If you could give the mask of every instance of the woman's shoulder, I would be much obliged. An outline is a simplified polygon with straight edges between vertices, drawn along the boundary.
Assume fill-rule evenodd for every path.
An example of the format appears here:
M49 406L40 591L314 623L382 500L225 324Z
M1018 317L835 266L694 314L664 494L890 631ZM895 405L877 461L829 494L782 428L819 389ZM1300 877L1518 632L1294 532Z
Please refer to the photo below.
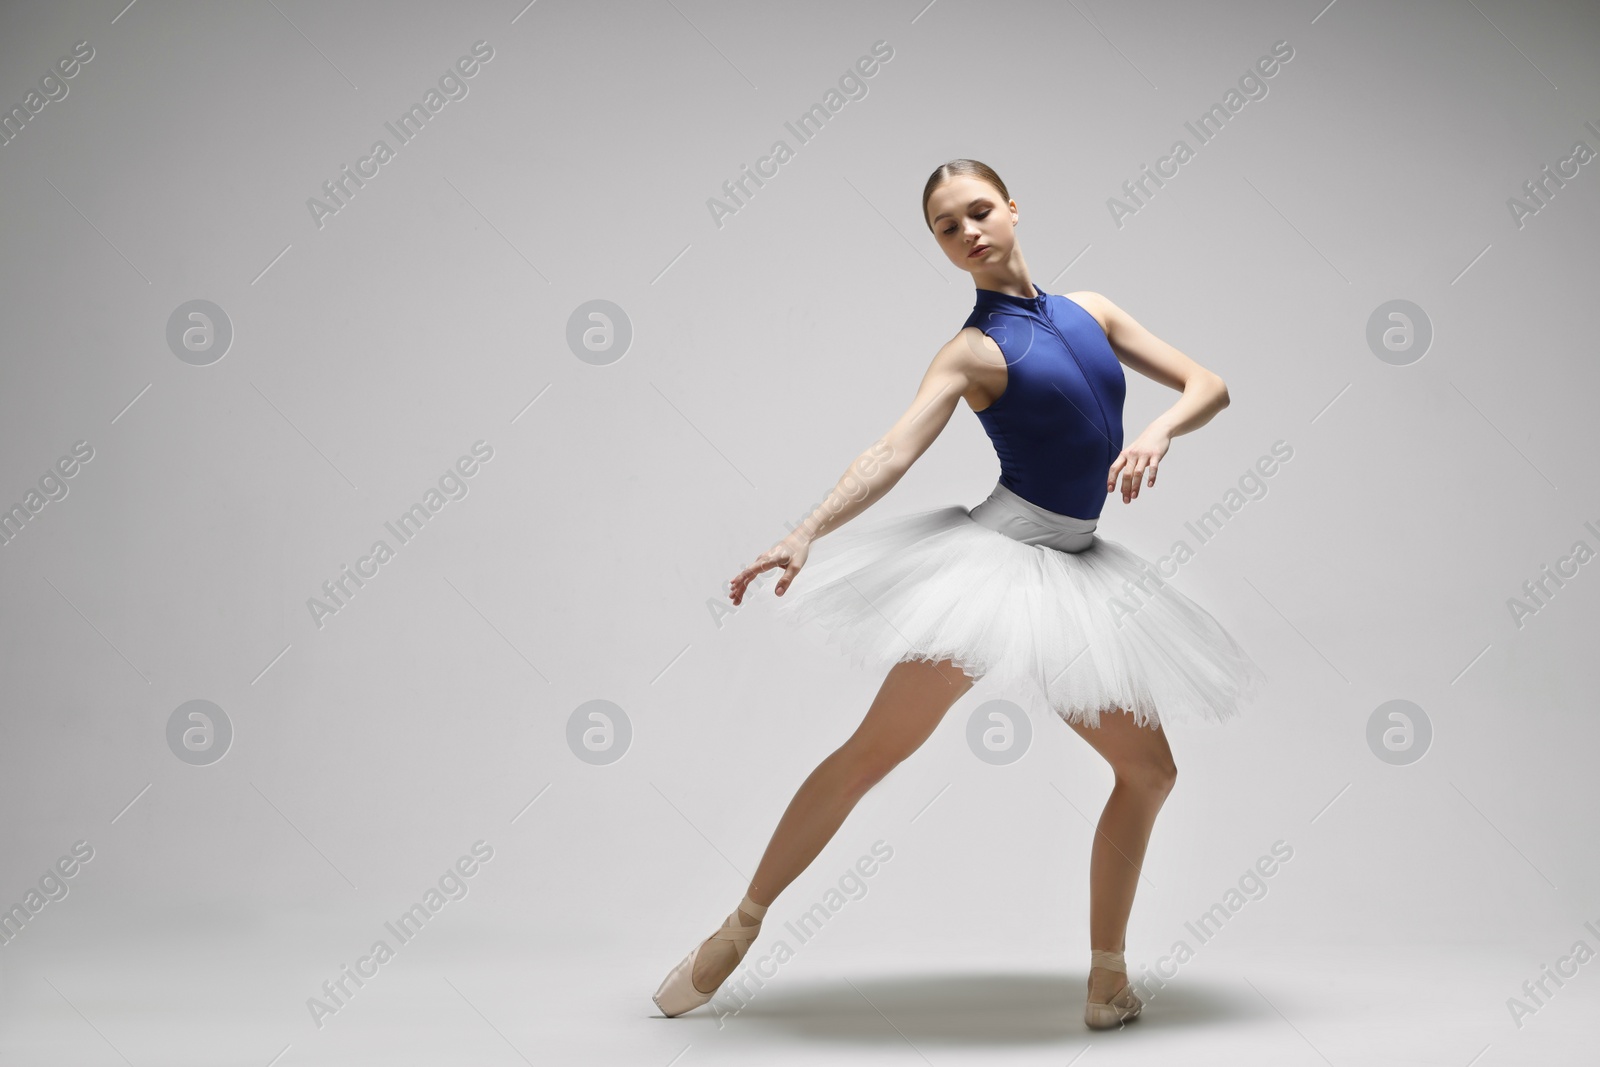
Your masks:
M1114 304L1100 293L1092 291L1078 291L1062 295L1077 304L1092 316L1109 337L1110 332L1111 318L1116 309Z
M968 368L975 367L988 367L1005 364L1001 348L988 331L975 324L964 324L941 349L941 355L953 363Z

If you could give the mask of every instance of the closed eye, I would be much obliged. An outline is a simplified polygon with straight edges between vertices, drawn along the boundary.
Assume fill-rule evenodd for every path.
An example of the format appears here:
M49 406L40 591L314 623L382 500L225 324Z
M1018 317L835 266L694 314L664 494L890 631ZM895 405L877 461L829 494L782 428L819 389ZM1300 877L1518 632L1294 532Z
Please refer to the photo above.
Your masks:
M980 221L988 216L991 209L984 209L983 211L973 216ZM956 227L953 225L944 231L943 230L944 235L948 235L954 232Z

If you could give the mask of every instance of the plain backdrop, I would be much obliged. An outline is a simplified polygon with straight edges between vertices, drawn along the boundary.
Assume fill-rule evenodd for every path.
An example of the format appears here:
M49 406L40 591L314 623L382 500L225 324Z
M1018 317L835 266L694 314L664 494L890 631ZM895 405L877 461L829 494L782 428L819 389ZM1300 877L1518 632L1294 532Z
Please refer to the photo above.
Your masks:
M0 110L24 109L0 149L4 365L0 391L0 507L16 507L1 552L0 908L22 907L0 959L0 1059L20 1063L814 1062L819 1051L921 1064L988 1056L1063 1063L1082 1051L1089 848L1111 771L1060 722L1037 721L1012 762L985 761L967 739L1011 706L981 682L877 789L773 908L751 961L784 938L799 949L743 1016L662 1021L647 996L736 903L795 787L858 723L880 681L772 615L770 581L730 613L726 582L808 512L909 403L929 360L971 311L973 280L946 261L919 214L923 182L947 158L983 159L1011 185L1032 278L1049 292L1098 291L1228 382L1232 406L1173 448L1136 503L1108 500L1098 531L1155 561L1183 540L1195 551L1172 580L1225 624L1271 676L1269 692L1228 727L1171 729L1180 779L1154 830L1127 942L1131 972L1154 965L1182 940L1199 950L1130 1038L1202 1061L1255 1049L1268 1062L1544 1062L1588 1046L1600 980L1582 968L1519 1028L1507 1002L1600 924L1595 851L1600 482L1592 464L1600 16L1579 3L840 3L220 3L10 3L0 10ZM859 521L984 499L998 474L990 444L966 405L900 484ZM399 950L318 1026L310 1001L382 938ZM1129 371L1128 440L1177 395ZM442 882L458 892L405 944L385 927ZM1193 153L1157 186L1128 191L1182 139ZM735 201L727 192L782 139L790 152ZM819 904L830 919L804 946L782 926ZM434 111L407 142L389 128L433 90ZM1232 917L1203 943L1188 925L1220 902ZM388 527L419 503L431 517L405 542ZM349 567L369 573L339 604L323 590ZM381 138L393 152L358 185L348 179ZM1202 545L1189 524L1220 506L1227 524ZM819 103L828 122L803 143L793 127ZM1193 128L1217 104L1228 122L1202 144ZM1413 732L1398 754L1371 739L1397 723Z

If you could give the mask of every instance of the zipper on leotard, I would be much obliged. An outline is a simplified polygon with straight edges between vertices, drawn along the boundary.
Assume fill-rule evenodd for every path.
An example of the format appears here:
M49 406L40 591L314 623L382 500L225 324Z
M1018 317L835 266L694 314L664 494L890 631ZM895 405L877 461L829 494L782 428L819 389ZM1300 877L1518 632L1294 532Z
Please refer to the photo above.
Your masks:
M1044 305L1045 299L1042 295L1037 300L1038 305L1037 312L1050 328L1060 339L1074 361L1088 389L1093 396L1102 419L1101 433L1108 444L1108 449L1113 446L1109 430L1109 424L1097 389L1085 370L1082 362L1077 356L1072 346L1065 336L1056 326ZM1109 459L1115 460L1114 453Z

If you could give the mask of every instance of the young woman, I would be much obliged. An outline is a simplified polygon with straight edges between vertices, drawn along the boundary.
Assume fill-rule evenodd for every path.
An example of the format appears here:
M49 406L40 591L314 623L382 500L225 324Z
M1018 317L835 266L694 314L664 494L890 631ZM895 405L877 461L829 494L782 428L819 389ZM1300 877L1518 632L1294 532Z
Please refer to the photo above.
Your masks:
M860 455L812 517L732 579L729 597L738 605L755 575L780 567L778 614L792 622L816 621L857 664L887 669L887 677L858 729L805 779L777 826L738 910L670 972L652 999L670 1017L707 1003L746 953L769 906L824 847L862 796L929 736L950 706L980 678L993 678L997 693L1059 716L1113 766L1116 781L1099 822L1091 854L1090 939L1092 953L1084 1021L1099 1030L1137 1018L1143 1005L1125 975L1125 933L1149 834L1177 773L1162 724L1182 720L1218 722L1233 716L1266 678L1259 667L1208 612L1171 587L1139 555L1094 533L1107 494L1120 486L1125 505L1153 484L1172 437L1198 429L1230 402L1224 381L1148 331L1097 292L1049 295L1034 285L1016 237L1018 207L991 167L959 158L937 168L924 186L923 217L950 261L975 278L977 304L959 332L937 352L909 408L879 441ZM961 398L976 413L997 450L1000 482L982 504L921 512L841 534L789 595L816 539L843 525L886 494L941 432ZM1124 448L1122 363L1183 395Z

